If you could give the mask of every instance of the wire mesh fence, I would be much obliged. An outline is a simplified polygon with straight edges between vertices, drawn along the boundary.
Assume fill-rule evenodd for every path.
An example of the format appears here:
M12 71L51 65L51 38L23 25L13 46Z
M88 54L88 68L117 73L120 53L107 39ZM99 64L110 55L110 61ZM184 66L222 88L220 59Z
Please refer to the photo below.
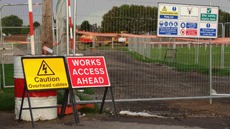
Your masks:
M149 0L143 1L120 0L116 1L111 0L103 3L109 5L106 9L97 13L96 10L100 7L102 0L89 0L85 1L77 1L77 14L76 49L77 53L81 53L85 56L92 56L96 55L105 56L110 78L111 84L113 88L116 99L147 99L162 98L189 97L193 98L200 97L210 97L215 94L228 95L230 91L229 86L229 58L227 58L229 54L229 26L228 21L230 16L226 7L220 6L218 33L218 39L216 40L190 39L166 38L160 38L156 37L157 21L157 12L158 14L157 2ZM67 4L65 0L59 0L56 7L55 28L55 37L56 41L53 49L55 55L67 55L69 48L68 40L69 36L68 34L69 19L67 9ZM41 34L41 30L37 30L35 37L39 41ZM40 55L41 46L35 47ZM27 49L26 55L30 52L29 44L27 44ZM102 96L101 90L99 90L97 96ZM3 13L2 17L9 16ZM35 13L35 16L42 16ZM35 21L41 22L35 18ZM4 43L7 39L4 37ZM223 37L221 41L217 40Z
M86 45L92 43L92 46L88 45L88 48L77 51L86 55L103 55L106 59L111 82L112 87L113 86L116 99L134 99L138 100L143 99L169 98L174 99L178 97L187 98L193 98L212 97L212 95L229 95L229 60L227 57L229 53L229 42L228 38L229 28L228 24L229 14L226 7L220 3L220 7L217 40L205 40L201 38L190 39L170 38L162 38L156 37L157 17L158 12L157 3L153 1L110 1L111 8L99 15L91 13L88 15L79 9L77 17L79 21L77 35L78 37L77 42ZM97 4L93 7L91 3L83 8L87 8L91 11L97 8ZM78 2L78 6L84 3L90 2ZM91 2L100 3L100 1L91 1ZM209 6L207 2L205 5ZM87 25L87 20L89 24Z
M178 74L184 73L186 75L177 78L178 80L182 79L182 82L190 80L191 86L186 88L189 91L193 91L193 93L198 92L202 92L206 91L206 95L209 95L213 93L213 89L218 93L225 94L229 94L228 84L229 74L229 64L228 58L223 58L229 54L229 46L224 45L225 52L221 51L221 44L217 44L217 45L209 43L200 43L172 42L164 42L166 43L158 42L143 42L144 39L138 38L131 38L129 44L129 50L130 50L141 55L143 59L149 59L145 61L160 63L162 65L166 65L179 72ZM171 81L175 77L170 77L167 81L172 85ZM212 71L212 75L210 75L210 68ZM202 87L204 91L198 89ZM195 74L196 72L197 76L191 76ZM171 69L167 72L172 72ZM182 90L185 92L186 94L186 90ZM211 67L210 65L211 62Z
M1 68L1 72L2 86L5 88L14 86L14 56L17 56L28 55L31 53L30 38L29 34L30 30L29 25L28 14L25 12L28 12L28 5L26 4L3 4L0 8L0 38L1 44L0 42ZM35 21L34 24L36 28L34 28L35 34L35 48L36 54L41 54L42 49L42 45L40 41L41 35L41 27L40 29L41 21L41 11L42 7L40 3L35 3L37 4L33 4L34 12L34 17ZM11 71L12 72L7 72L7 71Z
M65 0L62 0L58 1L56 9L56 33L57 31L56 35L57 45L54 46L54 51L55 49L54 53L57 55L63 55L67 53L67 38L66 31L67 27L66 23L67 21L66 10L67 6L66 8L66 2Z

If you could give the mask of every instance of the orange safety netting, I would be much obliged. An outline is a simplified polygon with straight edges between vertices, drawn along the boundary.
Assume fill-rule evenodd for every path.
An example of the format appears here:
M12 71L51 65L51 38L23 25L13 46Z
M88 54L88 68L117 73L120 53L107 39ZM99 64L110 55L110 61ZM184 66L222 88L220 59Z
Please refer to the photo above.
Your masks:
M116 33L103 33L93 32L81 31L77 30L76 33L84 35L80 37L80 42L93 42L93 37L112 37L116 38L120 36L122 37L131 38L144 38L159 39L163 37L158 37L155 35L142 35L132 34L124 33L120 34ZM176 40L172 40L167 42L165 41L160 43L175 43L179 42L180 43L185 42L185 44L188 43L205 43L222 44L230 44L230 38L228 37L226 38L221 38L211 39L207 39L189 38L173 38ZM8 42L18 44L26 44L31 43L27 41L17 40L17 38L10 38L5 40L5 42ZM57 43L54 43L54 45L57 45ZM157 43L157 42L151 42L153 43ZM160 41L158 41L159 44Z

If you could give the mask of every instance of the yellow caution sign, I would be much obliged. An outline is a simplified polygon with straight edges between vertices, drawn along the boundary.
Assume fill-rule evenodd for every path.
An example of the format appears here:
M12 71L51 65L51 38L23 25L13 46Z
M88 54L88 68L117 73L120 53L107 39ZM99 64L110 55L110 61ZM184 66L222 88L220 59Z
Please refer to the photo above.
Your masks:
M65 65L65 58L63 57L22 57L22 61L25 78L28 91L29 90L36 90L55 89L61 89L68 88L69 86L67 75L67 71Z
M51 75L55 75L55 74L46 62L43 60L41 64L40 68L37 75L39 76L43 76L44 74L44 76Z
M164 6L162 10L163 11L167 11L167 8Z
M171 15L178 16L179 13L177 12L179 11L177 6L173 5L159 5L160 7L159 6L160 11L159 9L160 13L160 15Z

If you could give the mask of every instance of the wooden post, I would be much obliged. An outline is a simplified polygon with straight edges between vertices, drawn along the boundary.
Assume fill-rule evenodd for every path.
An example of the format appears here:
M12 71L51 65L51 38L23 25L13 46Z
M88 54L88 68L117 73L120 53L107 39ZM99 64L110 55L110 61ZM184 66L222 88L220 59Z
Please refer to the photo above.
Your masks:
M52 49L53 48L53 44L52 29L52 11L53 13L52 4L52 0L43 0L43 6L42 11L43 9L42 16L42 36L41 40L43 44L43 46L45 46ZM51 54L49 53L45 53L47 52L43 51L43 54Z

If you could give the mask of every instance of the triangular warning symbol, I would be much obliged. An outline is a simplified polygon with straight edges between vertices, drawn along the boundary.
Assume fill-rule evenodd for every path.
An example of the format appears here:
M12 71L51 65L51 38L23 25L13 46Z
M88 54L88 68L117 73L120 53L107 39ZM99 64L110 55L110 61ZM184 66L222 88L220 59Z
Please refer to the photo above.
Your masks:
M55 75L55 74L46 62L43 60L41 64L38 72L37 75L40 76L54 75Z
M163 11L167 11L167 8L164 6L162 10Z

